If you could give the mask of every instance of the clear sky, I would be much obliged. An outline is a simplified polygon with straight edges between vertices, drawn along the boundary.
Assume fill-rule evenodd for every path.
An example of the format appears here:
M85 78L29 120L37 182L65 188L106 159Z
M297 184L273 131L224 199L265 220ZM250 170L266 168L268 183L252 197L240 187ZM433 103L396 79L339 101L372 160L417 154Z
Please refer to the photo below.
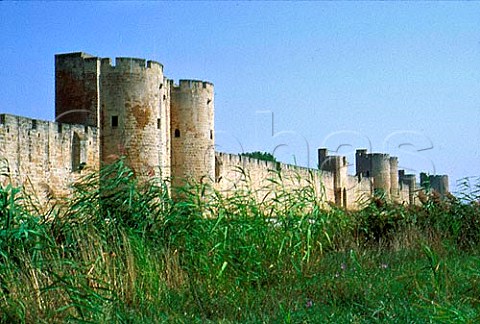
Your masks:
M273 152L281 161L316 167L316 148L324 146L334 153L344 154L354 164L354 150L358 147L399 156L399 165L411 172L425 171L432 174L449 174L452 188L458 178L480 175L480 2L238 2L73 2L0 2L0 112L50 120L54 120L54 54L81 51L102 57L128 56L155 60L164 64L166 76L172 79L199 79L215 83L216 140L219 151L236 153L257 150Z

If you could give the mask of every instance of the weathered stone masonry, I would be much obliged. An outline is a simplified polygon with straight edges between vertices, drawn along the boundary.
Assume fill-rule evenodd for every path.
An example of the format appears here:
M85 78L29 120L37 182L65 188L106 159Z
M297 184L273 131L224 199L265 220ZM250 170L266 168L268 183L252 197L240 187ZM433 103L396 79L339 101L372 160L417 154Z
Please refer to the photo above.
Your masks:
M350 209L358 208L362 200L379 192L396 201L414 204L417 189L415 176L398 169L398 159L387 154L369 153L365 150L356 150L356 175L348 175L346 157L330 156L326 149L319 149L319 169L310 169L279 163L261 161L237 155L215 152L214 105L214 86L209 82L194 80L180 80L178 85L164 76L161 63L133 58L116 58L114 65L109 58L100 58L84 53L70 53L55 55L55 123L4 114L0 114L0 166L2 184L9 182L35 192L39 198L69 195L71 183L88 170L96 170L102 165L123 156L139 176L158 176L171 182L173 188L192 181L212 184L227 195L234 190L247 186L260 195L277 187L268 179L280 173L283 187L292 189L311 185L319 199ZM444 197L448 192L448 176L429 176L422 174L421 182Z

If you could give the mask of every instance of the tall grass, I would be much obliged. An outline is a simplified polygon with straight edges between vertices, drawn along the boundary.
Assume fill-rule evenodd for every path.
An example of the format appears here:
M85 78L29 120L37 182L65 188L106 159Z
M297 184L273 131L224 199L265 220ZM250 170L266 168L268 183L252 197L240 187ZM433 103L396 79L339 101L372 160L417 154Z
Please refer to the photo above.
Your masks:
M332 207L325 210L310 185L292 192L281 186L274 192L268 193L273 200L262 200L251 188L226 196L205 185L185 187L180 201L170 200L167 185L156 180L137 179L132 171L120 161L82 179L75 185L73 196L46 214L29 210L21 191L8 185L0 191L0 321L6 323L103 322L348 322L474 322L479 319L480 296L479 247L480 229L478 196L468 191L470 200L452 198L442 201L430 196L420 207L394 205L379 197L357 213Z

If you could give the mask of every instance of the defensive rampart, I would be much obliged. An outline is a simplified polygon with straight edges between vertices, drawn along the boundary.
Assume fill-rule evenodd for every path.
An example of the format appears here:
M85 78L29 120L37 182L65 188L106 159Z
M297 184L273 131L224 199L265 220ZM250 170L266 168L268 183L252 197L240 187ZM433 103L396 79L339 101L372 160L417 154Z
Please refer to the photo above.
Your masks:
M247 189L256 194L258 199L263 199L281 190L293 191L302 188L308 188L318 199L326 204L335 202L338 206L350 209L356 209L360 208L373 191L373 184L371 179L348 175L345 173L340 175L341 179L337 181L338 175L330 171L307 168L276 162L266 161L240 155L216 152L215 157L215 183L216 189L221 191L227 195L238 190L243 190ZM342 195L340 201L336 201L335 194L340 191ZM339 189L337 183L343 184Z
M1 178L3 186L8 182L25 189L28 192L34 192L36 197L42 200L63 196L69 193L69 187L87 168L98 169L99 165L99 141L97 128L88 126L44 121L5 114L0 114L0 148L1 168Z
M3 114L0 118L0 134L1 180L35 192L40 199L67 195L72 182L88 168L98 169L100 165L123 157L137 175L149 177L156 176L169 180L172 189L188 182L214 183L216 189L227 195L237 190L249 190L262 200L272 198L279 192L305 190L326 205L330 204L349 209L359 209L367 198L380 194L393 201L415 204L417 189L415 176L398 169L398 159L383 153L369 153L364 149L356 150L356 175L347 175L348 164L345 156L328 155L328 150L322 147L318 152L318 169L310 169L282 163L263 161L239 155L215 152L214 103L214 85L209 82L194 80L180 80L178 85L164 76L163 64L138 58L118 57L113 64L111 59L98 57L81 52L55 55L55 109L56 123ZM423 176L425 182L443 198L448 194L448 176Z

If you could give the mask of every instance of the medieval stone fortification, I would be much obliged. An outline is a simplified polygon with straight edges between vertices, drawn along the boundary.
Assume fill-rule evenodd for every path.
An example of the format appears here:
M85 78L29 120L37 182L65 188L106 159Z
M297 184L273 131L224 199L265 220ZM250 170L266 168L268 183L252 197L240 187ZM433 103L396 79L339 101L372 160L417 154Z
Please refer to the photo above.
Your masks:
M398 159L387 154L373 154L361 149L356 152L356 175L347 175L347 158L340 156L329 156L326 149L318 149L318 169L309 169L286 164L258 160L238 155L215 152L214 111L214 86L208 82L193 80L181 80L177 84L165 77L161 63L133 58L116 58L115 62L83 53L56 54L55 61L55 122L43 121L5 114L0 114L0 148L2 179L36 193L38 197L55 197L68 195L71 183L88 170L96 170L102 165L123 156L139 176L157 176L171 181L172 189L188 182L207 182L227 194L238 188L247 187L261 195L263 191L273 191L280 183L267 180L271 178L281 179L282 187L293 189L309 185L320 199L350 209L358 208L360 203L378 190L397 202L415 203L417 188L415 176L398 169ZM444 175L429 176L422 174L421 182L442 195L448 193L448 177Z

